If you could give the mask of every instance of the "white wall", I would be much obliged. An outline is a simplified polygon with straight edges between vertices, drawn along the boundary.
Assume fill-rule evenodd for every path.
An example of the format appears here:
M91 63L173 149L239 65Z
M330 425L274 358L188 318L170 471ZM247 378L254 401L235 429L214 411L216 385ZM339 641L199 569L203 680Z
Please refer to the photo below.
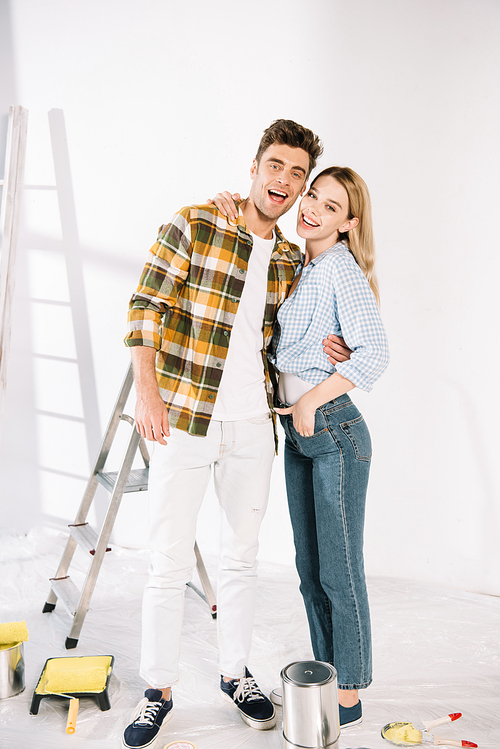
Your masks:
M319 133L326 143L322 166L338 163L353 166L369 183L373 199L384 315L392 348L392 365L371 394L354 394L371 427L375 448L366 529L366 557L368 574L406 577L500 595L498 480L496 466L498 272L499 256L495 226L500 196L497 175L500 130L498 96L500 6L496 0L290 0L180 4L163 0L44 0L5 0L0 6L2 67L0 147L3 152L8 104L20 103L31 111L8 389L0 457L3 524L22 531L39 524L60 526L72 520L129 358L123 342L127 304L159 225L184 203L199 202L223 187L247 191L249 167L263 129L276 117L293 118ZM261 556L291 563L293 554L280 461L276 463L271 506L263 532ZM116 538L132 543L144 539L144 496L126 497ZM203 511L199 540L203 548L215 548L218 528L213 496ZM280 222L289 238L294 239L294 215Z

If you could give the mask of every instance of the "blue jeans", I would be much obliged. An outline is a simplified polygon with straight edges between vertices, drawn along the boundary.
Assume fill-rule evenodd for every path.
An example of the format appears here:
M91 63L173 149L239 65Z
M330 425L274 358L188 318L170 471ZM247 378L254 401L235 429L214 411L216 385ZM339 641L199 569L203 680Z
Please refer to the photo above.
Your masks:
M296 552L296 564L300 579L300 589L305 604L315 659L333 664L337 670L339 688L352 689L368 687L372 678L371 637L370 619L363 560L363 538L365 503L371 457L371 439L363 417L346 394L316 409L315 434L310 437L302 437L294 429L292 415L280 416L286 436L285 447L285 472L288 500Z

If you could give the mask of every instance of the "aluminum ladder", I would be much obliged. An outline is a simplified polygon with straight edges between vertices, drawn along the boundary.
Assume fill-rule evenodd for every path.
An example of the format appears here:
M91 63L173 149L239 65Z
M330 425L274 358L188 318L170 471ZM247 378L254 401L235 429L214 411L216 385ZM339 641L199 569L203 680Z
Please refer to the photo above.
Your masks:
M71 628L65 643L66 650L77 647L79 637L105 554L111 550L108 544L120 504L124 493L143 491L148 488L149 456L145 441L136 430L134 419L124 412L133 381L132 365L130 365L124 380L102 442L96 462L82 499L75 521L69 527L70 535L54 578L50 578L51 590L43 608L43 613L54 611L58 599L72 618ZM131 424L132 430L119 471L105 472L104 467L121 420ZM86 522L99 482L110 492L108 508L99 534ZM195 544L196 566L203 592L190 582L189 586L208 604L212 617L216 619L217 609L215 596L196 542ZM67 573L78 544L91 556L91 562L81 591L80 592ZM144 468L131 469L138 447L144 463Z

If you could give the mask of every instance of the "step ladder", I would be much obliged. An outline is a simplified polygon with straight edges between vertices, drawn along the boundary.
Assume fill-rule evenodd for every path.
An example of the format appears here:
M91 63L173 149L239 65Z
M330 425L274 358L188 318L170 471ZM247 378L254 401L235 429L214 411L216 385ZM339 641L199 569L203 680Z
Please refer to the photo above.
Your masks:
M144 440L136 430L134 419L124 412L133 382L132 364L130 365L124 380L102 442L96 462L82 499L75 521L68 526L70 535L54 578L50 578L51 590L43 608L43 613L54 611L58 599L73 619L70 632L65 642L66 649L76 648L105 553L111 551L108 544L119 507L124 493L143 491L148 488L149 454ZM129 423L132 429L119 471L104 472L105 464L121 420ZM105 487L110 493L108 508L99 534L89 526L86 520L99 484ZM196 542L195 544L196 566L203 592L191 583L187 584L208 604L211 615L215 620L217 611L215 596ZM68 574L69 567L78 544L92 557L82 590L78 590ZM144 463L144 468L131 469L138 448Z
M1 246L0 259L0 433L6 395L8 366L11 332L11 318L15 284L17 243L20 221L20 209L23 190L28 120L28 111L20 106L10 106L9 111L9 119L5 160L4 177L0 184L3 188L0 212L0 242Z

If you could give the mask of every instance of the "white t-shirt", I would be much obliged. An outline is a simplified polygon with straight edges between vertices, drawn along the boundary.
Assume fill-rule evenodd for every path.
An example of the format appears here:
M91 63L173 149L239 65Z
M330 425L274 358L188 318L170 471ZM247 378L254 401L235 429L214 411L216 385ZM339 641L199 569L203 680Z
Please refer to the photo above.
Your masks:
M252 233L253 247L250 255L245 283L232 330L226 359L212 419L223 421L233 421L246 419L261 415L269 411L266 394L264 368L262 357L263 339L263 324L267 290L267 281L270 258L275 244L275 238L265 240Z

